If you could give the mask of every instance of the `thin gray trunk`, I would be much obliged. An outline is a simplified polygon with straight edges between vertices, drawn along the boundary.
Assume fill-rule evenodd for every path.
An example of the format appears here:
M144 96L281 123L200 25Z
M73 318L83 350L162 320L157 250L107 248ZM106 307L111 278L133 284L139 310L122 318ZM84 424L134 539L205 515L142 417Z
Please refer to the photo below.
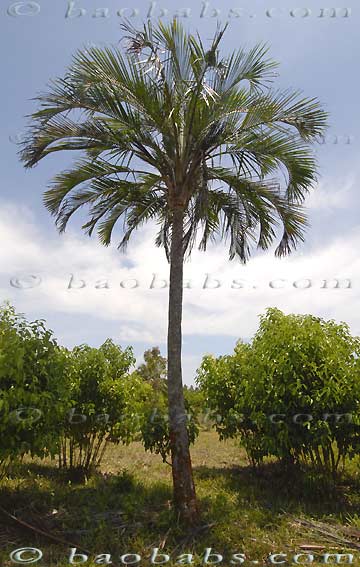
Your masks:
M174 499L176 508L182 520L192 525L198 523L199 515L194 484L186 424L186 417L183 390L181 357L182 343L182 332L181 328L182 318L183 284L183 263L184 259L183 246L183 211L177 207L174 212L172 231L172 238L170 256L169 316L168 321L168 381L169 421Z

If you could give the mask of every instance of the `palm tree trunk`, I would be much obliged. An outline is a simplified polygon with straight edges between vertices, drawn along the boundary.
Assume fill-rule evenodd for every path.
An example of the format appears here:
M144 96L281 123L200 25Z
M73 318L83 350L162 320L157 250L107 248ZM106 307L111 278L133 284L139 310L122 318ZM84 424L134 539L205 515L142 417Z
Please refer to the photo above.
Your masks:
M168 381L169 424L172 465L172 470L175 505L182 521L192 525L199 522L199 514L193 477L186 423L186 416L183 391L181 358L182 340L181 324L182 318L183 283L183 263L184 259L183 244L183 212L181 208L176 208L174 212L172 230L172 238L170 256L169 316L168 321Z

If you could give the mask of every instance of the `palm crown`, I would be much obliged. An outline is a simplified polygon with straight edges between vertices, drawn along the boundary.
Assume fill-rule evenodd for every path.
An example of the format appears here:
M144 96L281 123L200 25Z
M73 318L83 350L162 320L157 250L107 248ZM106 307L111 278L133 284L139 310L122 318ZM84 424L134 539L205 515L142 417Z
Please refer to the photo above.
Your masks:
M260 44L248 52L239 49L226 59L220 59L218 47L225 29L218 30L209 49L205 49L200 38L187 33L175 18L170 25L160 23L155 29L149 21L139 32L127 22L123 26L127 33L127 50L91 47L77 52L66 76L50 83L48 92L37 97L41 107L32 116L33 122L21 151L21 158L30 168L48 154L63 150L84 150L84 157L74 163L73 167L57 175L44 196L45 205L54 216L59 230L63 232L72 214L85 205L89 207L89 218L82 228L90 235L96 229L102 244L109 245L117 220L123 220L123 233L119 247L125 247L132 232L149 219L160 224L155 244L164 246L168 259L174 209L183 210L183 236L184 252L190 253L200 229L200 249L205 250L209 240L230 237L230 258L238 257L245 263L254 244L265 250L279 237L276 255L286 255L303 238L307 222L302 204L316 177L316 163L308 145L326 129L326 115L316 99L303 99L300 93L272 91L270 86L277 64L266 58L267 49Z

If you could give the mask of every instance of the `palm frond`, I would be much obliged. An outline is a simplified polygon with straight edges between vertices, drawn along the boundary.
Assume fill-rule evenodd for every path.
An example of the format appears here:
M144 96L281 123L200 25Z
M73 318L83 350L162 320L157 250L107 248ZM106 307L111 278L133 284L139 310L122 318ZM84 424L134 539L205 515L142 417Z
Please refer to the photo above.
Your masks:
M206 250L208 243L222 238L229 241L229 255L246 263L255 245L264 251L279 240L275 253L280 256L290 253L304 238L307 221L302 205L318 177L317 164L310 145L325 133L327 116L316 98L305 98L299 90L277 91L270 86L276 75L277 64L268 57L268 47L260 43L250 50L238 49L226 57L221 56L220 46L227 27L219 27L208 44L185 30L177 17L170 24L146 22L140 30L126 20L122 26L127 44L126 49L93 47L77 51L65 75L50 82L47 91L37 96L38 108L32 115L27 137L20 147L20 157L26 167L33 167L49 154L61 151L81 151L83 155L72 167L56 175L44 195L45 206L55 218L59 231L64 231L71 217L83 207L88 207L88 218L81 228L91 236L95 230L101 242L108 246L118 222L122 224L119 248L125 248L133 232L148 221L154 221L159 228L155 243L163 247L169 260L172 236L173 206L183 206L183 250L189 255L197 241L201 250Z

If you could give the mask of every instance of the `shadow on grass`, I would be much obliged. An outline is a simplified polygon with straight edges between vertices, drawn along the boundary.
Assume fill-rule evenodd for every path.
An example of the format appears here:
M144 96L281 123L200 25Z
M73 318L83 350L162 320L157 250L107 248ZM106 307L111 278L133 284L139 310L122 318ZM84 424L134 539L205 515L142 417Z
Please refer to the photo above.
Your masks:
M20 476L10 479L0 487L0 506L8 512L30 525L64 541L64 545L19 524L0 511L0 534L5 530L8 534L8 541L16 541L20 546L29 545L44 549L51 549L51 557L55 564L56 556L64 558L72 546L89 550L95 554L123 552L134 549L134 541L138 541L138 549L151 544L158 545L171 524L176 523L170 506L171 492L168 485L157 483L147 486L137 481L125 471L118 474L94 475L84 484L76 484L64 481L62 472L48 466L30 464L18 467L17 472Z
M360 513L360 481L348 476L338 477L335 481L310 467L305 470L300 470L296 468L285 470L277 462L271 462L254 469L248 466L226 468L201 466L194 469L196 478L201 482L219 482L229 494L236 495L238 503L245 507L251 504L272 510L273 513L294 512L303 512L310 515L320 517L329 514L335 514L341 516L345 513Z
M196 486L199 487L204 521L211 525L210 530L194 542L196 548L212 545L217 550L227 549L231 546L241 552L245 550L255 559L266 556L275 549L293 547L296 542L310 541L318 544L317 533L306 534L300 526L294 528L294 519L299 518L316 519L326 523L346 524L350 516L360 515L360 488L358 480L346 478L336 485L311 469L303 472L296 470L284 472L278 464L272 462L255 469L249 466L243 466L227 468L200 466L194 468ZM328 548L334 543L329 539Z
M340 521L348 514L360 513L360 496L359 483L345 479L340 486L334 487L309 471L305 475L298 472L284 473L276 463L269 463L256 470L246 466L227 468L201 466L193 468L204 525L194 532L180 528L171 505L171 487L163 482L140 482L125 470L117 474L95 475L84 484L75 484L65 480L62 471L48 465L30 463L19 465L16 477L11 478L0 487L0 506L35 527L64 540L64 544L54 542L50 538L19 525L0 512L0 533L6 531L8 535L7 541L18 542L19 547L29 545L44 550L44 561L49 565L55 565L68 556L70 546L89 550L94 556L101 553L121 554L129 552L149 554L151 548L165 546L164 552L177 549L177 553L202 553L206 547L237 550L241 544L248 546L252 536L270 537L274 540L276 532L285 528L284 537L288 534L286 514L305 514L320 518L331 514ZM264 544L259 551L270 551Z

